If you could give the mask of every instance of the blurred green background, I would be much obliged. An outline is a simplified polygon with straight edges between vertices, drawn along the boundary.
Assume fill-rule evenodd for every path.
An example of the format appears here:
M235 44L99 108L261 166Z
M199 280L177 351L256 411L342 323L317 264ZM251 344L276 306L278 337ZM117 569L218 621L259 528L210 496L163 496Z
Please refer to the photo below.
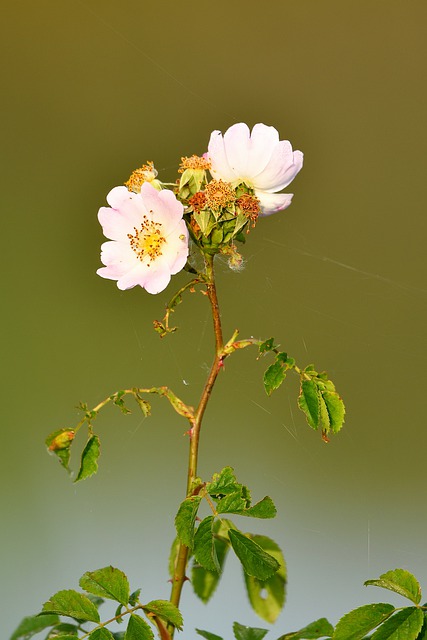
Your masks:
M97 423L103 446L99 476L74 486L42 445L48 432L77 423L76 403L86 401L92 406L119 387L168 384L189 403L196 403L212 354L211 322L205 298L189 295L173 316L181 331L161 341L152 329L152 320L162 317L165 302L188 280L185 272L176 276L167 290L155 297L136 289L124 292L96 275L102 234L95 215L112 187L124 182L135 167L153 159L163 181L175 180L179 156L205 152L210 132L239 122L272 124L305 155L305 167L288 190L295 193L293 205L285 212L260 221L244 249L246 268L238 274L219 264L218 285L226 336L239 326L242 336L273 337L303 365L312 362L329 373L347 402L346 428L326 446L308 426L296 406L296 379L268 399L262 387L263 366L249 349L229 359L206 415L199 469L204 478L230 463L241 480L253 488L254 499L271 494L280 511L275 522L242 522L247 530L267 532L283 546L289 569L288 602L272 638L326 615L333 622L356 605L388 598L374 588L365 589L362 582L396 566L415 572L427 588L426 514L424 509L426 440L425 411L426 216L425 211L426 141L425 29L427 6L423 0L289 1L217 3L78 0L67 2L15 0L3 8L0 41L2 73L2 253L3 260L1 510L1 635L6 639L23 615L34 613L57 589L76 588L82 572L111 564L123 569L146 600L169 597L166 567L175 511L184 494L187 451L186 427L162 400L154 400L152 417L145 420L136 412L127 418L109 408ZM248 608L238 565L230 557L221 588L206 608L186 588L182 608L186 622L184 638L195 638L194 626L231 638L231 622L266 627Z

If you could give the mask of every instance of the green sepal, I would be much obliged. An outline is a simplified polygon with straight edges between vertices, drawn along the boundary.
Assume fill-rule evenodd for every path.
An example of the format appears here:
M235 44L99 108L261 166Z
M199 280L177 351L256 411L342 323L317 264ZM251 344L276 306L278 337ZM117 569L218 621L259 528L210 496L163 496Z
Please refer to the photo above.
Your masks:
M74 482L77 482L96 474L98 467L98 460L100 453L100 440L98 436L94 434L88 440L82 453L80 468L77 476Z
M194 530L197 513L202 498L199 496L190 496L182 502L175 518L175 527L180 541L190 549L193 549L194 543Z
M383 603L375 603L361 606L343 616L337 623L333 636L333 640L362 640L368 632L374 629L392 615L396 609L391 604Z
M89 640L114 640L114 636L113 635L107 628L103 627L97 629L90 633L89 638Z
M131 614L127 627L125 635L125 640L153 640L154 636L153 632L150 626L139 616L135 614Z
M229 532L229 538L234 551L242 564L244 572L261 580L265 580L269 578L279 569L280 565L278 561L271 555L265 552L261 546L239 531L230 529Z
M206 604L212 596L219 582L224 566L230 544L227 534L229 528L234 526L229 520L215 520L213 527L214 542L217 559L220 568L220 572L208 570L198 564L193 563L191 578L191 584L196 595Z
M61 465L69 472L69 462L71 450L71 445L75 436L75 431L72 429L64 428L55 431L48 435L45 441L49 453L57 456Z
M52 596L43 606L43 612L56 614L74 618L78 620L94 622L98 623L100 619L98 611L94 604L87 597L80 593L73 590L61 590Z
M249 601L253 609L257 615L267 622L272 623L276 620L283 608L285 600L286 570L286 566L282 551L278 545L271 539L266 536L251 534L250 538L255 542L266 552L275 558L281 567L271 577L264 580L260 580L244 573L244 579Z
M322 618L311 623L298 631L285 634L277 640L317 640L321 638L331 638L335 630L326 618Z
M114 600L125 606L129 601L130 589L128 580L125 574L120 570L111 566L84 573L79 582L79 586L93 595L103 597Z
M207 631L198 629L194 630L201 636L207 640L223 640L223 638L217 635Z
M213 531L214 517L212 516L208 516L200 522L194 537L194 556L197 562L203 567L208 570L219 572L220 568L215 548Z
M424 615L422 610L417 607L406 607L398 612L394 615L386 620L375 632L372 636L372 640L416 640L423 626L424 620Z
M183 619L179 609L168 600L153 600L143 606L144 612L153 614L157 617L165 621L165 622L173 624L177 629L182 630L183 623Z
M233 630L236 640L262 640L268 631L268 630L260 628L255 628L242 625L237 622L233 622Z
M421 598L421 587L414 575L407 571L402 569L395 569L382 574L379 579L365 581L365 586L371 585L381 587L393 591L419 605Z
M59 623L59 616L55 614L50 615L40 614L38 615L24 617L9 639L12 640L18 640L21 638L29 638L33 635L53 625Z

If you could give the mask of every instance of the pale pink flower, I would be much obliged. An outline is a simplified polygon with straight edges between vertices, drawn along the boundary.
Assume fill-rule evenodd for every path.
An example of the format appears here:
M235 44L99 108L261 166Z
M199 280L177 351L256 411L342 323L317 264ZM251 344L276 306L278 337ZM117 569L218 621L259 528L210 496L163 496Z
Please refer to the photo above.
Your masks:
M118 288L124 290L139 285L154 295L165 289L173 275L180 271L186 263L188 252L188 233L183 216L183 206L176 198L173 192L169 190L158 191L149 182L142 184L140 193L133 193L123 186L113 188L107 196L107 201L110 207L100 207L98 218L103 228L103 234L111 240L101 246L101 260L105 266L96 271L100 276L117 281Z
M255 195L259 200L263 215L268 215L284 209L290 205L293 194L283 194L277 193L289 185L303 166L303 153L299 151L293 151L290 142L286 140L280 141L278 132L274 127L265 125L261 123L255 125L251 132L246 124L238 123L230 127L222 136L221 131L212 131L208 147L207 157L211 164L210 171L213 177L231 183L235 186L243 182L249 187L254 189Z

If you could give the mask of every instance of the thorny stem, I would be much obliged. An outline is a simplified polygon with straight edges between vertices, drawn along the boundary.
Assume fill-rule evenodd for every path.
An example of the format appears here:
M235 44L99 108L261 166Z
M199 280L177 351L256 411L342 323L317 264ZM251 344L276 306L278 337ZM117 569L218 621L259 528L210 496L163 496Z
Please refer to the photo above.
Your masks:
M224 358L224 348L219 307L214 276L214 257L207 254L205 256L207 294L211 305L215 340L215 356L198 405L194 417L193 425L190 431L190 446L187 483L187 497L191 495L194 489L193 483L197 475L197 466L200 432L203 416ZM183 585L186 580L186 573L189 551L188 547L180 543L178 550L174 575L172 581L172 586L170 600L175 606L179 606L180 599ZM168 630L172 639L174 632L174 626L170 624Z

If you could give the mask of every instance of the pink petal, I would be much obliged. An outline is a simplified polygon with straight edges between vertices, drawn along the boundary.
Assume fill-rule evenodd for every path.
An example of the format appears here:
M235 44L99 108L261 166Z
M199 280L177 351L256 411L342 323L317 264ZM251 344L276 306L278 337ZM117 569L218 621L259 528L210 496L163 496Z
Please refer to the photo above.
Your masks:
M283 210L288 207L291 203L294 194L272 194L261 191L257 191L255 188L255 195L259 198L262 211L261 216L267 216L277 212Z
M215 179L223 179L224 181L231 182L235 179L235 176L229 165L225 151L224 142L222 135L220 131L215 131L211 133L208 149L208 158L211 163L211 167L210 172Z
M228 164L234 175L234 180L237 178L246 176L246 171L248 163L250 144L250 132L248 126L243 123L238 123L228 128L224 135L224 146Z
M258 123L253 127L250 140L246 170L246 177L251 178L260 173L267 165L273 153L275 148L279 143L279 132L273 127Z
M122 215L120 211L107 207L100 207L98 214L98 219L103 229L103 234L108 238L112 240L126 240L128 233L133 230L127 218Z
M269 163L262 173L261 173L254 178L255 187L265 191L276 192L281 190L290 184L302 167L303 161L303 154L299 151L292 152L292 147L288 141L281 141L274 151Z
M158 269L149 273L145 282L144 287L148 293L156 294L164 290L167 286L171 280L171 276L169 272L164 270Z

